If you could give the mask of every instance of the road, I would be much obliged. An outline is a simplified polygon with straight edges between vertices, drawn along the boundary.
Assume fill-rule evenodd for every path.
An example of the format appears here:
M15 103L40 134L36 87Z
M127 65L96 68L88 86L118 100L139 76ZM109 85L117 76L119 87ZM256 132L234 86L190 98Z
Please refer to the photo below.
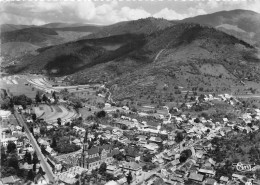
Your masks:
M107 89L105 86L105 88L109 94L108 99L109 102L110 100L110 103L114 103L114 104L116 103L112 100L111 95L112 95L108 87Z
M26 134L27 134L28 138L33 146L33 147L35 150L39 159L40 159L41 165L43 169L43 170L46 174L47 179L46 180L50 182L48 183L52 183L55 182L55 178L53 172L52 173L52 168L50 167L41 151L41 150L32 134L31 133L27 125L24 121L22 117L19 113L15 112L15 116L17 119L17 120L21 126L24 126Z
M169 117L167 121L167 122L171 122L172 115L171 114L169 111L169 107L168 106L164 106L167 110L167 115L168 113Z
M234 95L234 97L239 98L260 98L260 95L256 95L252 94L253 95Z
M159 51L155 58L153 62L157 62L156 61L159 56L165 49L163 49Z

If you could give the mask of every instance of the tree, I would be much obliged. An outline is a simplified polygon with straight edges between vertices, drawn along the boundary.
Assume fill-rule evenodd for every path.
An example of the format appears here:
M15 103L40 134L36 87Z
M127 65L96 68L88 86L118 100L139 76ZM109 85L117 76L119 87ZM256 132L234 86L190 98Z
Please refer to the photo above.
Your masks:
M7 149L7 153L12 153L16 151L16 144L14 142L10 141L9 143L8 141Z
M57 121L58 125L61 125L61 118L57 118Z
M45 148L44 145L41 145L41 151L43 155L49 154L48 153Z
M204 101L205 95L203 94L201 94L198 98L199 101Z
M52 145L51 146L52 148L56 148L57 146L56 138L54 136L53 138Z
M32 134L33 135L34 135L34 131L33 127L30 127L30 131Z
M46 128L44 127L40 127L40 133L41 135L45 135L46 133Z
M56 99L56 93L55 90L52 94L52 96L54 99L55 101Z
M127 178L127 183L130 184L131 183L133 178L131 172L129 170L129 172L126 178Z
M40 103L41 101L41 99L39 91L38 91L35 97L35 99L36 103Z
M26 108L26 105L31 105L32 103L32 99L31 99L28 97L24 95L20 95L18 96L14 96L12 99L13 103L16 105L22 105L23 108Z
M31 153L30 153L26 151L25 155L24 156L24 161L28 163L28 164L32 164L32 158Z
M17 155L11 155L10 158L8 158L7 164L8 162L8 167L13 167L15 169L19 169L18 160Z
M36 163L34 163L33 166L33 171L36 172Z
M33 157L33 161L32 159L33 164L37 164L39 161L38 157L36 152L34 152Z
M255 172L256 178L259 179L260 179L260 169L257 169Z
M195 118L194 121L195 123L199 123L200 121L200 119L199 118Z
M25 129L23 125L22 130L23 133Z
M125 125L122 125L122 130L127 130L129 128Z
M179 161L182 163L186 161L192 154L191 150L187 149L188 150L185 150L181 152Z
M98 118L102 118L106 116L106 112L103 110L98 112L97 111L96 116Z
M33 121L36 121L37 117L35 113L34 113L30 116L32 116Z
M119 161L122 161L125 157L122 152L118 152L120 153L114 155L113 158L114 158Z
M175 141L178 143L181 143L179 142L183 141L184 137L182 133L180 132L179 131L175 137Z
M3 163L6 162L7 158L7 156L5 152L5 150L2 144L1 147L1 165L5 164Z
M107 164L104 162L100 165L99 172L100 174L104 174L105 173L107 168Z
M42 167L40 165L38 172L39 174L44 175L45 173L42 169Z
M27 178L28 180L33 181L34 179L34 174L32 170L32 168L28 173Z
M97 106L99 106L97 107L101 109L105 107L105 104L100 102L98 102Z
M147 153L143 156L143 160L146 162L152 162L153 155L149 153Z
M46 103L48 100L47 96L44 94L43 93L42 101L44 101Z

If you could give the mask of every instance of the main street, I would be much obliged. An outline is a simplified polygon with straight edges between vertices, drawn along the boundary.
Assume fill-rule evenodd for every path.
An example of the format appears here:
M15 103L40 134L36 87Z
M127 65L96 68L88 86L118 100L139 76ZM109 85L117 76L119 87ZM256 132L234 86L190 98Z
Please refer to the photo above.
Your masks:
M45 171L47 179L46 180L50 183L51 183L55 182L55 178L51 168L47 162L44 156L41 151L41 150L36 141L34 137L30 131L27 125L24 121L21 115L15 111L15 116L17 119L17 120L21 126L24 126L26 134L27 134L28 138L33 146L33 147L35 150L39 159L40 159L40 162L43 169L43 171Z

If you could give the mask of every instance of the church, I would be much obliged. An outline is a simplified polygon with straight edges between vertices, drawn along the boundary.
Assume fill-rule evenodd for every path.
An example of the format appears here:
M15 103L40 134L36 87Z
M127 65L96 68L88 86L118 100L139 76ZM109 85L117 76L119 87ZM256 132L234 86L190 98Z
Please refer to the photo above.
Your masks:
M80 166L89 170L95 169L99 168L102 163L106 163L108 165L112 163L114 159L113 160L113 155L117 154L120 151L117 149L112 149L112 146L110 145L105 145L93 147L89 149L88 150L88 145L84 145L82 154L79 160L79 164Z

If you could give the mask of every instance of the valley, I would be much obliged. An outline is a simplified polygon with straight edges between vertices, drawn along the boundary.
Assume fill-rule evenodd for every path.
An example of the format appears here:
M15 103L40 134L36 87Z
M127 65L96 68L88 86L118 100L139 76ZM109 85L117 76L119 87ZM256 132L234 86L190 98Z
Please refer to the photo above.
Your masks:
M93 11L82 14L79 22L50 22L40 25L17 25L9 23L1 25L1 74L0 78L1 160L1 184L27 184L32 183L44 185L50 184L91 185L147 185L158 184L166 185L205 184L259 184L260 180L259 136L260 120L260 30L260 13L238 9L205 14L179 20L150 17L136 19L128 18L110 25L88 24L82 21L85 16L100 15L110 7L102 6ZM77 12L71 12L67 18L75 16Z

